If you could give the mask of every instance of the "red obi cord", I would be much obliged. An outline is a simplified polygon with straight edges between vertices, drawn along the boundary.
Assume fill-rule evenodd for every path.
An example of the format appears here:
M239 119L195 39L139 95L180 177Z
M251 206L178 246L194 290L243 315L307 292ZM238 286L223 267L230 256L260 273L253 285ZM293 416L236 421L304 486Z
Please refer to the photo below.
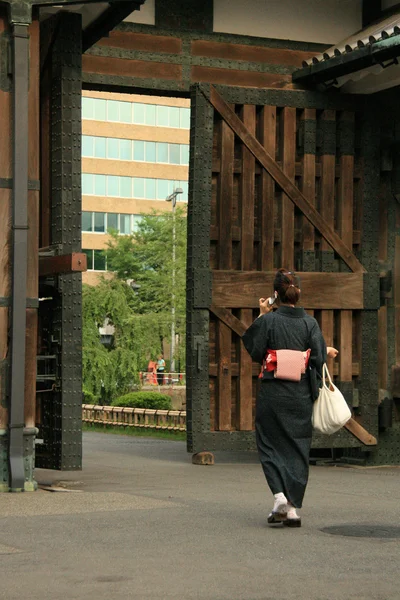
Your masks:
M262 378L262 376L264 371L271 372L276 370L277 366L277 355L275 350L267 350L267 352L263 362L261 371L258 378ZM311 352L311 349L309 349L303 353L305 364L305 369L307 369Z

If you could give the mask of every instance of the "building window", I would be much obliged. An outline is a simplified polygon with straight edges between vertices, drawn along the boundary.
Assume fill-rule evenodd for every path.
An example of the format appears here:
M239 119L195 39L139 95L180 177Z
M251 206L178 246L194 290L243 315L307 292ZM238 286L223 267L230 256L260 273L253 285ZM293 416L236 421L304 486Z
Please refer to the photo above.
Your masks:
M89 136L82 136L82 157L105 158L113 160L118 160L147 162L180 165L178 164L187 165L189 161L189 145L185 144L180 144L134 140L130 140Z
M105 175L89 174L82 174L82 193L85 195L91 195L126 198L132 198L154 200L163 200L173 192L174 188L181 188L185 191L179 197L179 201L188 201L188 181L183 181L134 177Z
M92 219L93 213L91 212L83 211L82 214L82 231L85 232L92 232L93 230L93 226Z
M114 213L108 213L107 216L107 231L111 229L114 230L119 230L118 221L118 214Z
M132 123L142 125L169 127L188 129L190 128L190 108L169 106L123 101L108 100L97 98L82 97L82 118L103 121L127 123Z
M106 271L106 256L104 251L100 250L93 250L93 270L98 271Z
M105 213L99 212L95 212L94 215L94 232L99 233L105 233L106 229L105 224Z
M82 251L86 254L87 258L87 269L89 270L93 270L93 250L89 249L83 249Z

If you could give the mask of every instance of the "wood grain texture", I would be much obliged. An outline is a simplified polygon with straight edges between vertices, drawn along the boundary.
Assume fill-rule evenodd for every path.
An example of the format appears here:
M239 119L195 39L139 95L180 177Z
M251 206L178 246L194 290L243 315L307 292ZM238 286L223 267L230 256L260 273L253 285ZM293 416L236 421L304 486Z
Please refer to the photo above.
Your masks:
M261 243L259 265L260 270L266 271L274 269L274 215L275 193L275 182L264 168L261 172L260 193L260 219ZM270 106L263 106L259 122L259 136L260 142L265 149L271 156L275 156L276 150L276 107Z
M221 68L197 66L191 66L191 82L205 82L215 84L229 85L239 87L268 88L285 88L292 89L291 76L287 75L280 75L272 73L264 73L253 71L247 71Z
M234 135L232 131L225 122L220 122L221 132L220 142L221 162L221 171L219 179L218 194L218 221L219 231L218 260L220 269L230 269L232 266L232 218L233 196L233 171L234 149Z
M239 396L239 404L237 418L237 429L244 431L251 431L253 428L252 405L253 407L252 388L252 360L242 342L240 344L240 359ZM253 323L253 313L252 309L242 309L240 312L240 320L248 327Z
M285 193L299 209L303 213L325 238L331 246L354 272L365 272L365 269L352 252L342 241L332 228L328 226L322 217L310 203L296 186L279 167L275 161L245 127L243 123L231 109L213 86L211 86L210 97L211 103L232 129L245 144L261 164L271 175Z
M377 439L360 425L355 419L351 418L348 422L344 427L358 439L364 444L368 446L373 446L377 445Z
M295 173L296 145L296 108L285 107L282 112L281 120L282 128L282 133L281 138L283 146L282 151L282 171L294 185ZM281 246L281 265L288 270L294 270L294 205L290 198L282 191L281 222L281 233L282 237Z
M135 32L133 33L113 30L109 33L108 37L103 37L96 45L119 48L126 50L135 50L152 53L157 53L182 54L182 40L174 37Z
M302 289L302 295L301 304L307 309L330 309L355 310L363 308L363 274L339 273L317 273L305 272L297 274L301 277ZM212 305L217 307L234 308L258 308L259 297L265 297L270 289L272 289L275 272L262 272L224 271L220 270L212 272Z
M205 40L196 40L191 43L191 55L198 56L259 63L293 66L301 67L303 60L307 60L313 56L313 52L308 52L277 48L268 48L261 46L256 46L232 43L216 42Z
M218 392L218 408L217 412L218 428L219 431L228 431L232 429L231 414L231 387L232 383L231 374L231 340L232 336L230 328L220 321L218 324L218 378L217 382Z
M209 310L221 321L229 327L233 331L239 335L240 337L243 336L248 326L244 322L233 315L232 312L222 307L211 306Z
M127 77L135 77L151 79L178 80L182 80L182 65L159 62L134 60L135 59L127 59L103 57L84 54L82 58L82 72Z
M303 154L301 164L301 191L313 207L315 205L316 181L316 167L315 154ZM314 251L315 247L315 239L314 228L308 219L303 219L303 250L310 251ZM316 109L305 109L301 116L302 121L316 121Z
M254 249L254 211L255 201L254 197L255 189L255 160L251 152L243 145L242 150L241 198L240 206L241 224L241 266L242 270L252 270L254 267L253 259ZM255 106L249 105L244 105L242 109L242 120L247 129L255 136L256 122Z

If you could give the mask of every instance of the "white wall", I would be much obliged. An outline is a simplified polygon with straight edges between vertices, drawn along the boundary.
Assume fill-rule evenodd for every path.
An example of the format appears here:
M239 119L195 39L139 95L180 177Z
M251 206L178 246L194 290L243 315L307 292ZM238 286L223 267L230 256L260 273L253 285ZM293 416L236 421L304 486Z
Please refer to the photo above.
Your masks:
M318 42L334 45L362 28L362 0L214 0L214 31L228 33L270 38L287 39L299 41Z
M142 24L155 25L155 0L146 0L144 5L142 5L140 11L135 11L124 20L127 22L139 23Z

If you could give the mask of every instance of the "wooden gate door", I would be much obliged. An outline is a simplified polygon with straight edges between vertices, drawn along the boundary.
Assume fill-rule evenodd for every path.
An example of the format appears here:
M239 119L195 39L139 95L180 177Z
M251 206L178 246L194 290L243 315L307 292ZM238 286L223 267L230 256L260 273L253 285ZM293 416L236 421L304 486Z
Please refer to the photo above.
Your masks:
M272 294L274 272L281 267L295 269L301 279L303 307L318 320L328 345L339 348L339 360L329 365L354 414L348 428L333 436L315 436L314 447L357 447L375 443L378 426L378 387L377 362L379 291L378 258L378 211L377 192L379 180L378 132L362 98L329 93L315 93L281 90L257 90L219 86L197 85L192 92L192 112L188 260L187 368L188 452L254 448L254 419L256 391L260 366L252 362L241 341L241 335L258 314L258 299Z

